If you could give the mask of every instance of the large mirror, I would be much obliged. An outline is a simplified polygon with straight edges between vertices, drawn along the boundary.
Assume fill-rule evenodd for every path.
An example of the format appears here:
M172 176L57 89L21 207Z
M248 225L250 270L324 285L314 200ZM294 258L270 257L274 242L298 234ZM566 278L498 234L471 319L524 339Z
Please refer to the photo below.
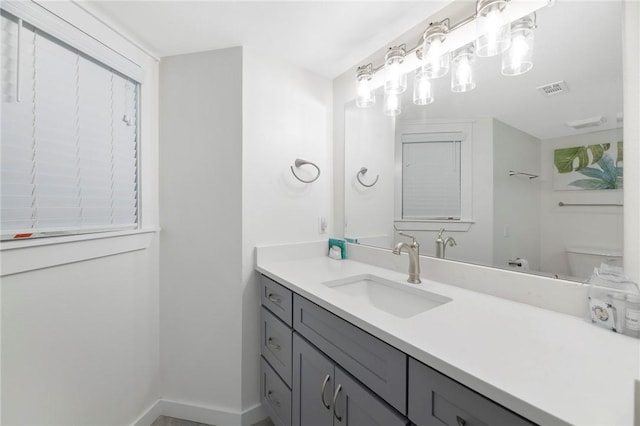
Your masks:
M408 75L409 89L401 96L402 113L394 117L384 116L382 88L376 94L376 104L369 108L357 108L354 101L345 105L345 236L354 242L387 248L405 239L400 232L416 236L422 254L454 260L582 281L602 262L621 266L623 242L622 143L622 40L623 2L571 2L557 1L555 5L537 11L532 70L519 76L504 76L501 72L501 57L476 58L474 66L476 89L463 93L452 93L450 74L432 81L434 102L424 106L414 106L412 96L413 73ZM443 254L436 241L442 228L441 239L448 242Z

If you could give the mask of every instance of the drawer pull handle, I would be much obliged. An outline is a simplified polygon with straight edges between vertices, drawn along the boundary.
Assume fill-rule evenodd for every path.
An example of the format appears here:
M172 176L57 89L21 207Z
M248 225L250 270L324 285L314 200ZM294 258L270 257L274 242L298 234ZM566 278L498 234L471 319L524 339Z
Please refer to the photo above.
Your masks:
M464 426L466 425L466 421L462 418L458 416L456 416L456 418L458 426Z
M321 400L323 405L326 409L330 409L331 405L326 403L325 400L324 396L326 387L328 383L330 380L330 376L331 375L327 374L323 382L323 384L321 390Z
M281 403L277 400L272 397L273 393L273 391L269 390L267 393L267 398L271 404L277 407L280 407Z
M267 345L272 348L276 350L281 350L281 345L274 343L274 339L270 337L267 340Z
M269 293L267 297L271 302L277 304L281 304L282 300L278 295L271 293Z
M341 390L342 386L339 384L337 387L333 397L332 403L333 405L333 414L336 419L340 422L342 421L342 416L339 416L336 411L336 401Z

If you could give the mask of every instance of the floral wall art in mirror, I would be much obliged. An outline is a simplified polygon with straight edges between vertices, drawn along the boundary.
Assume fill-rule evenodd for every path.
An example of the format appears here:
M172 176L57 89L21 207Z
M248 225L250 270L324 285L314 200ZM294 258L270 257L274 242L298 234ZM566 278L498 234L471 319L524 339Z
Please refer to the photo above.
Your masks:
M618 141L613 143L606 143L557 149L554 152L554 190L596 190L623 189L623 141Z

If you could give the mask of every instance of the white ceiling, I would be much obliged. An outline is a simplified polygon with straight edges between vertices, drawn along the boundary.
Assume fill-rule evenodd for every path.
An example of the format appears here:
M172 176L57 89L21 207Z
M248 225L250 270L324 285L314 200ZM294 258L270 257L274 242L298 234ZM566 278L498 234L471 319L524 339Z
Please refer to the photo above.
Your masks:
M399 1L135 1L91 1L80 4L110 21L158 57L237 46L247 46L332 79L358 65L367 57L447 5L451 0ZM523 76L505 77L500 74L500 58L477 58L477 88L470 93L452 94L449 89L449 75L434 82L435 103L424 107L413 107L409 90L405 95L404 109L401 119L416 119L494 117L541 139L617 127L616 117L622 113L622 20L623 2L607 0L599 1L556 0L555 6L541 9L537 14L538 26L535 32L534 68ZM576 131L564 123L604 114L608 122L600 127ZM570 88L568 93L549 98L543 97L535 88L564 79Z
M114 23L152 53L160 57L244 45L332 79L359 63L363 59L443 7L449 0L405 1L337 1L328 1L132 1L93 1L80 3L85 7Z

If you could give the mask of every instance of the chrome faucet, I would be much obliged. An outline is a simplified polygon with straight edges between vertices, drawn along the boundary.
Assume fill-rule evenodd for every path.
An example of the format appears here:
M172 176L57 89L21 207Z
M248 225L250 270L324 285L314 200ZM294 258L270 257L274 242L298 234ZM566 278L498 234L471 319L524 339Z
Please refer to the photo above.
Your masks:
M393 254L400 255L402 249L405 248L409 256L409 277L407 280L407 282L415 284L421 283L420 274L419 249L419 245L415 238L411 235L400 232L400 235L413 239L412 240L411 244L406 243L402 242L396 244L393 250Z
M446 230L442 227L439 232L438 237L435 242L436 248L436 258L445 258L445 250L447 245L452 247L458 244L453 237L448 237L445 239L442 238L442 233Z

